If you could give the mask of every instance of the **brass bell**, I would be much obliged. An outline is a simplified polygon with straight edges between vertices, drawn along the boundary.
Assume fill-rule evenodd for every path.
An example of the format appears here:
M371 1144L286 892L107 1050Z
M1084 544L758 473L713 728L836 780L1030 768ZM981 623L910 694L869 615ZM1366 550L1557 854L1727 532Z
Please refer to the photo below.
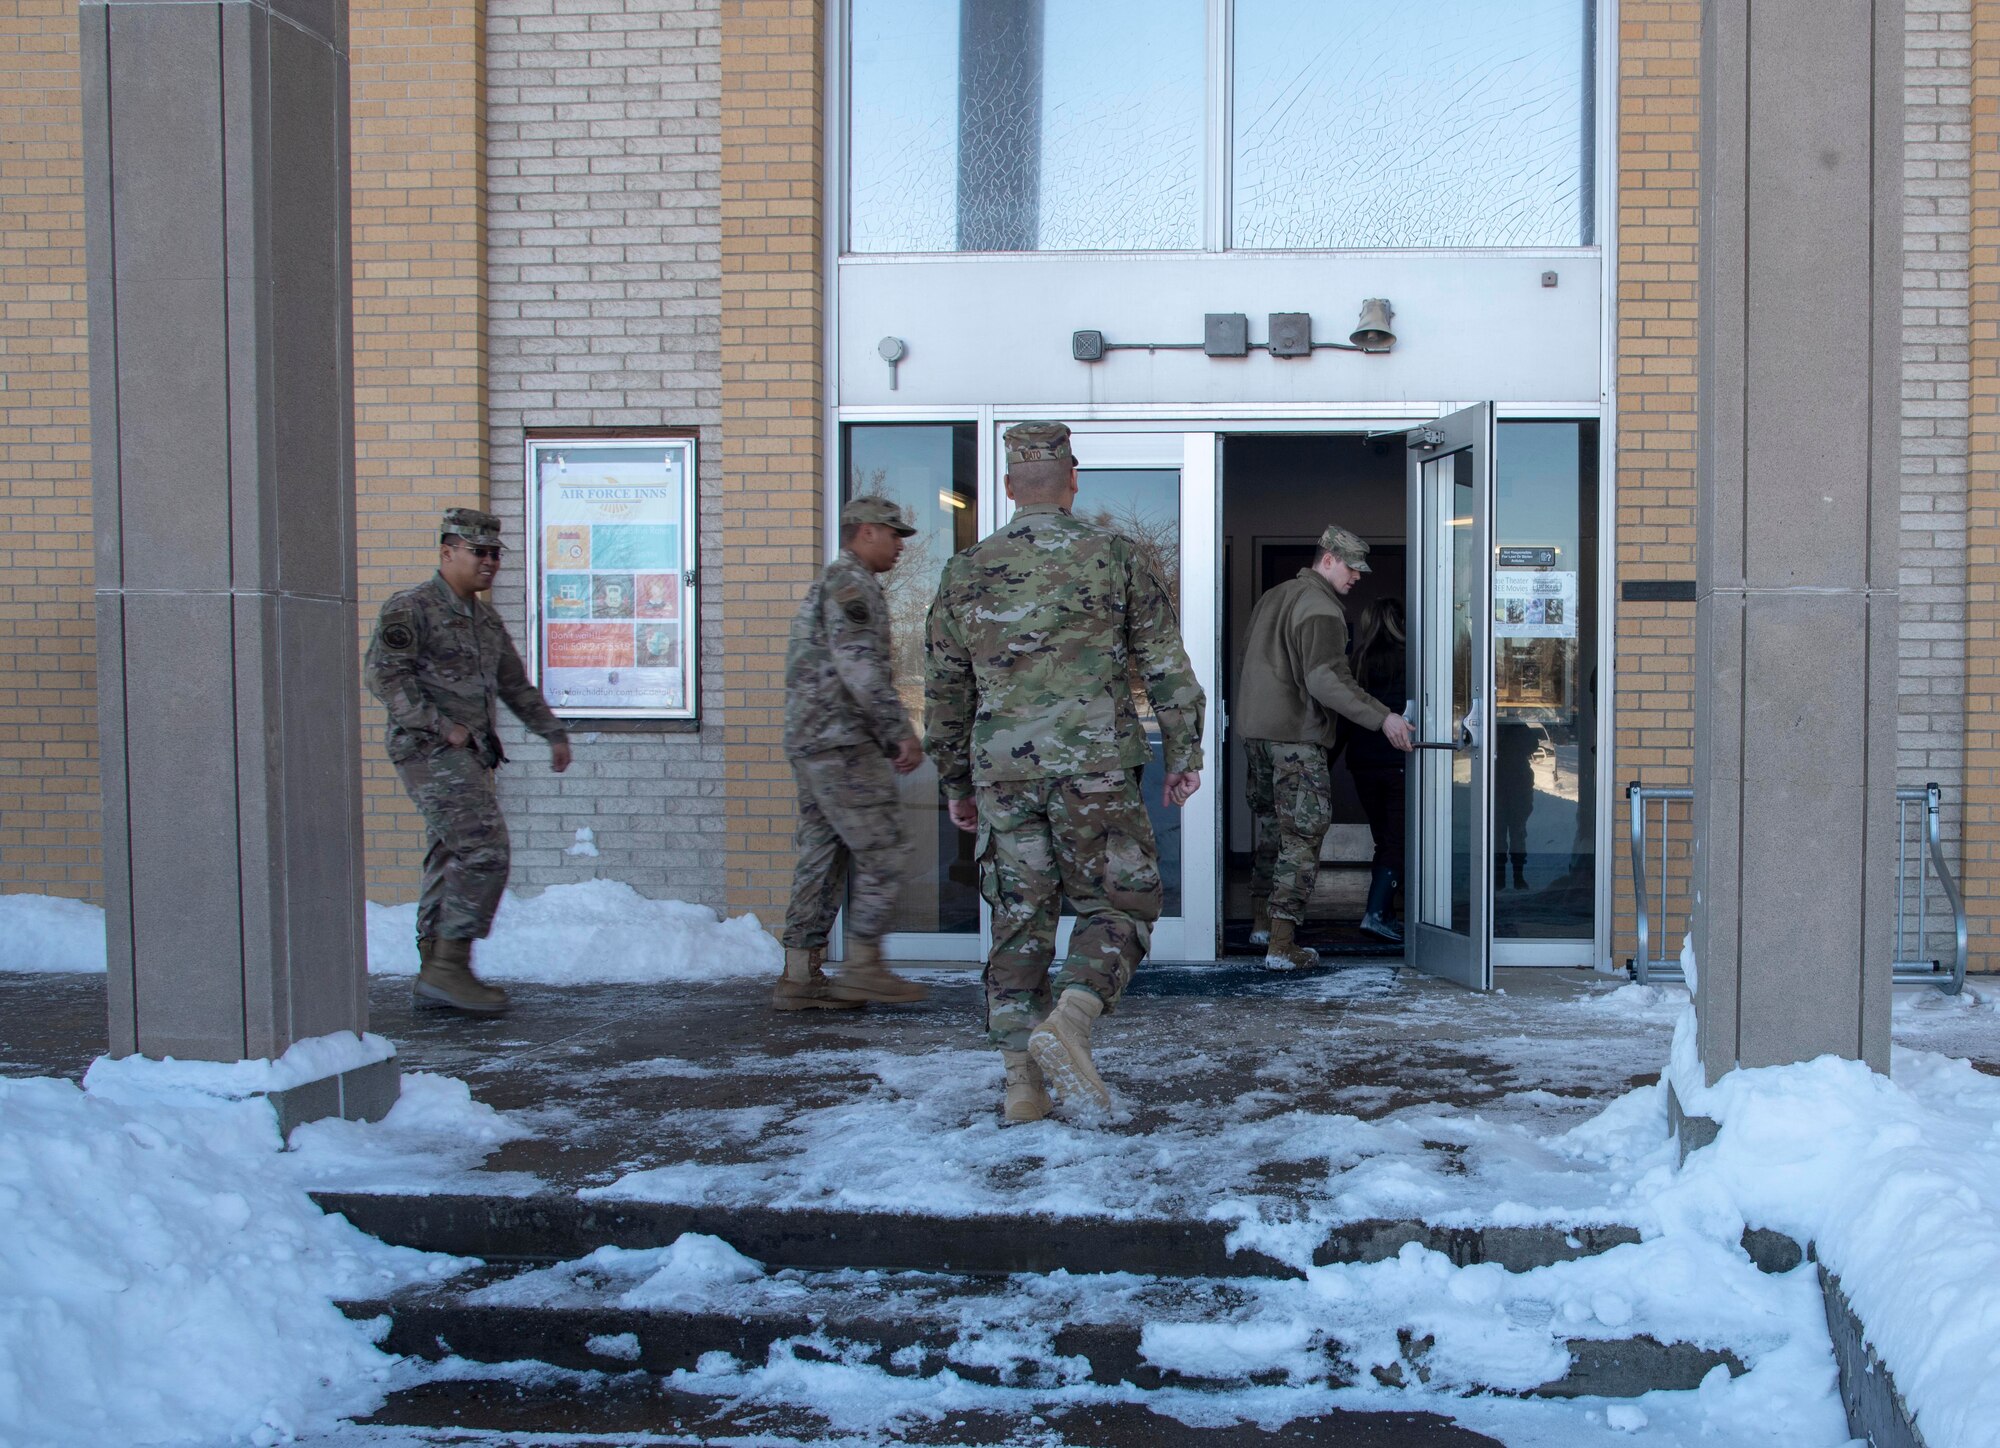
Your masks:
M1393 311L1390 301L1380 298L1370 298L1363 301L1356 329L1350 335L1350 342L1365 352L1389 352L1397 339L1390 327Z

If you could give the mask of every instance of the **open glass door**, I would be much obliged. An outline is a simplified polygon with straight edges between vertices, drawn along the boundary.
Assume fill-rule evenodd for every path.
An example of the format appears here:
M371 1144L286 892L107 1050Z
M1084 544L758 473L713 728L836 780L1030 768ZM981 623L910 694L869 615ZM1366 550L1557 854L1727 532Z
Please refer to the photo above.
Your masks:
M1160 736L1142 689L1135 700L1154 753L1143 778L1144 795L1159 848L1164 893L1163 914L1152 933L1150 958L1163 961L1213 960L1221 889L1216 850L1220 792L1213 769L1218 756L1215 652L1217 556L1214 538L1216 441L1214 433L1095 431L1078 427L1071 435L1080 473L1075 515L1125 533L1147 554L1177 605L1190 660L1210 699L1203 738L1208 762L1201 791L1182 809L1167 809L1161 799L1164 767ZM1066 900L1057 940L1057 960L1066 953L1074 921ZM1005 472L1002 422L991 441L997 452L996 478ZM998 500L1000 526L1012 515L1004 493ZM990 942L990 920L982 910L983 933Z
M1492 723L1491 600L1494 407L1489 402L1454 413L1409 433L1409 573L1410 675L1419 745L1407 794L1409 857L1413 877L1407 898L1407 960L1419 969L1478 990L1492 988L1491 755Z

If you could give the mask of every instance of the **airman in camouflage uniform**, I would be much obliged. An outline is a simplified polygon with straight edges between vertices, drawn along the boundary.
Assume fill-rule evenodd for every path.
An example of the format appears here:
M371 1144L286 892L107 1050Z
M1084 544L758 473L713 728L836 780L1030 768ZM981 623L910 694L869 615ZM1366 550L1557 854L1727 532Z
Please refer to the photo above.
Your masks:
M873 496L853 499L841 510L842 549L807 593L791 630L787 654L785 747L798 789L797 867L783 938L788 962L772 998L777 1010L860 1007L870 1001L905 1002L924 999L925 988L895 976L881 964L879 939L892 920L903 853L894 773L908 773L922 761L921 747L893 686L888 608L877 575L894 567L906 537L915 532L892 501ZM831 980L821 970L830 929L840 907L851 864L845 965Z
M1267 944L1265 965L1283 970L1317 963L1318 953L1295 940L1316 880L1321 844L1331 822L1331 781L1328 748L1335 740L1336 715L1383 734L1396 748L1409 749L1410 725L1366 692L1354 678L1347 655L1348 629L1341 599L1368 570L1368 543L1336 524L1323 531L1314 564L1266 593L1257 603L1248 627L1234 725L1247 743L1249 804L1257 827L1252 889L1257 911L1251 940Z
M1150 747L1133 702L1135 676L1149 696L1164 739L1167 802L1178 805L1198 788L1205 695L1188 662L1171 598L1132 540L1071 515L1077 478L1067 426L1026 422L1007 430L1007 493L1018 504L1010 522L946 564L927 624L926 740L956 825L977 832L981 890L993 911L993 948L985 973L988 1039L1001 1048L1006 1066L1005 1120L1035 1120L1050 1110L1046 1085L1076 1105L1104 1107L1110 1100L1088 1052L1092 1020L1117 1002L1148 947L1163 901L1157 847L1139 789ZM1069 953L1051 989L1048 981L1061 902L1066 894L1078 913Z
M411 799L423 814L428 838L417 920L420 965L415 997L474 1014L498 1014L508 1004L505 992L479 981L470 966L473 942L488 935L508 878L511 846L495 792L494 770L505 758L497 733L496 699L550 744L554 771L567 769L571 756L567 733L527 674L503 621L477 594L490 587L502 552L500 521L491 514L468 508L451 508L441 517L439 570L431 579L384 602L365 658L365 683L387 710L386 751Z

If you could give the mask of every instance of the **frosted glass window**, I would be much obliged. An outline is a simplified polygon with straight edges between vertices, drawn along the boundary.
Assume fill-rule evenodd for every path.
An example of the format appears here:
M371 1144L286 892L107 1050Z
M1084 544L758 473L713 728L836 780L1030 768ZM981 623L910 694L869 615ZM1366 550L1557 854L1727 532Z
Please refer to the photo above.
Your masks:
M848 250L859 253L981 251L1194 249L1201 241L1205 43L1203 0L853 0L850 38Z
M1235 0L1233 246L1244 248L1572 246L1591 243L1595 18L1592 0L1436 0L1415 6L1376 0Z

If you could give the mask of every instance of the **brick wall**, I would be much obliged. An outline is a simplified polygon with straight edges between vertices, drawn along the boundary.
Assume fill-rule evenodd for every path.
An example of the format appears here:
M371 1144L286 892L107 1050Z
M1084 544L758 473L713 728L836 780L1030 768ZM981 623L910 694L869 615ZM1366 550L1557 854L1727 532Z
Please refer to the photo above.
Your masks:
M436 565L436 521L443 507L485 499L485 308L482 4L448 0L350 0L350 51L358 578L363 647L384 598L427 577ZM424 847L422 827L381 751L382 709L364 691L362 742L364 815L369 894L383 900L411 899Z
M1699 0L1628 0L1620 6L1616 517L1617 578L1621 581L1695 578L1696 297L1699 133ZM1615 632L1614 959L1621 963L1632 951L1632 907L1625 784L1637 778L1649 785L1685 786L1692 771L1694 604L1619 601ZM1685 890L1675 889L1669 904L1683 912ZM1674 880L1684 880L1685 857L1677 853Z
M548 772L546 747L514 728L503 783L515 853L514 882L532 887L597 876L622 880L647 894L723 904L723 563L725 513L718 342L721 315L718 207L722 33L714 0L489 0L487 7L488 266L490 322L490 492L494 508L517 539L524 521L523 437L525 428L691 426L699 428L702 714L701 728L577 734L575 766L560 778ZM493 598L525 645L523 575L508 568ZM594 831L597 856L567 855L580 826Z
M727 472L724 555L727 636L728 898L733 908L754 909L775 924L789 891L794 807L791 775L782 755L782 664L790 618L823 557L821 528L823 367L821 62L824 16L821 0L725 0L723 7L722 259L723 269L722 399Z
M91 898L100 884L88 424L88 394L77 23L74 0L16 0L0 33L0 494L5 496L4 542L0 542L0 888Z
M1964 810L1966 622L1966 465L1969 424L1971 0L1909 0L1906 15L1904 313L1901 620L1899 681L1898 778L1901 785L1941 784L1946 792L1943 819L1948 853L1956 857Z
M1967 626L1965 695L1966 800L1964 818L1964 892L1971 930L1972 969L2000 970L1993 923L2000 912L2000 0L1972 0L1973 75L1970 105L1969 382L1970 386L1967 494Z

